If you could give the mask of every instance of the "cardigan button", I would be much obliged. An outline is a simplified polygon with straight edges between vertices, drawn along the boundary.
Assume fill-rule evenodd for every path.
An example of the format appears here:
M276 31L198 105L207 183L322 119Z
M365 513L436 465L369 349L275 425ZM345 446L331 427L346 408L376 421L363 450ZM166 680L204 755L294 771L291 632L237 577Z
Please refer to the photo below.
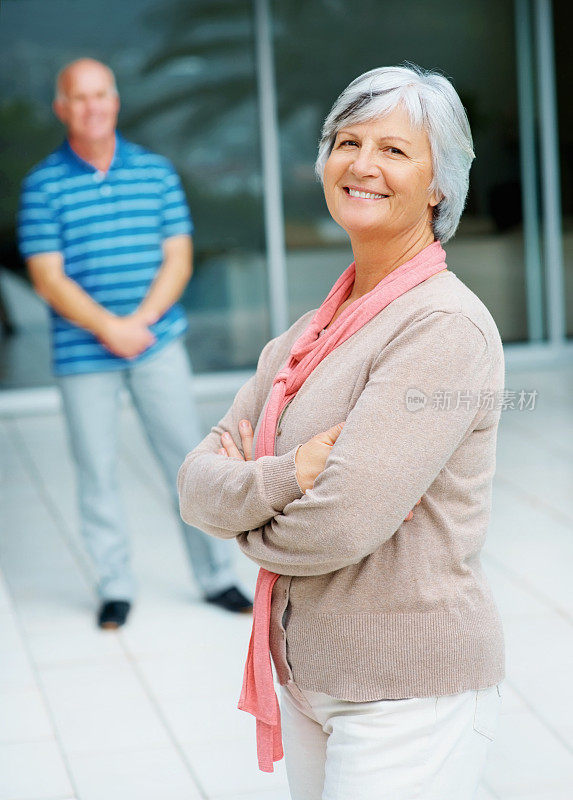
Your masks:
M282 430L279 428L276 433L277 437L281 435L282 434Z

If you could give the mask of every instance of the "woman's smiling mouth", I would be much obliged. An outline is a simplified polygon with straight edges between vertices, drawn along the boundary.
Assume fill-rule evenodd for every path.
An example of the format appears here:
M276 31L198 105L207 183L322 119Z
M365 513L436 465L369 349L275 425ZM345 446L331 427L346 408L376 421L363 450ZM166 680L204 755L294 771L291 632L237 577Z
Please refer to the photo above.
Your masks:
M345 186L343 189L349 196L360 199L373 200L377 200L389 197L390 196L378 193Z

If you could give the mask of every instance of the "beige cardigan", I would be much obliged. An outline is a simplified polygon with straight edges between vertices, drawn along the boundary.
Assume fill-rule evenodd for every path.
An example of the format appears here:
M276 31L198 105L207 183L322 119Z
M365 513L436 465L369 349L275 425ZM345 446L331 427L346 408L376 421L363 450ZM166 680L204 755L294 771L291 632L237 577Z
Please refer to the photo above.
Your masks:
M184 461L178 480L182 518L187 522L221 538L236 538L243 552L258 564L281 575L273 590L271 650L281 684L293 679L301 688L324 692L341 699L360 701L450 694L497 684L504 676L503 628L479 559L488 526L500 410L498 400L504 381L503 351L496 325L484 305L452 272L439 273L399 297L318 365L285 411L277 427L276 454L249 463L216 455L221 433L228 430L238 443L238 421L248 417L256 431L275 375L286 360L291 346L311 319L312 311L263 349L255 375L240 390L226 416ZM301 496L293 459L298 445L344 419L346 424L312 490ZM412 521L403 520L421 497Z

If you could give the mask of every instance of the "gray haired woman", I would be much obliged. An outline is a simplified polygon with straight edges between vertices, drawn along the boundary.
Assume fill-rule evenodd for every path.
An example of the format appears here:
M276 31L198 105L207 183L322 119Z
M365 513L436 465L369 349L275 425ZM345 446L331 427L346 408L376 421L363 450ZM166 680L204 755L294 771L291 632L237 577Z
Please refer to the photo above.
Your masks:
M374 69L354 80L338 99L324 125L317 164L330 214L349 234L355 259L318 311L307 314L263 349L255 376L241 389L228 413L186 460L178 476L183 519L218 537L236 538L243 552L261 566L255 606L255 624L241 703L257 717L260 765L267 770L281 753L265 667L269 645L281 687L281 706L288 778L293 800L469 800L473 798L496 727L505 664L502 625L479 560L488 525L500 407L494 400L503 387L503 352L496 325L484 305L446 266L442 245L455 234L465 200L473 151L469 125L460 99L446 77L411 66ZM264 736L272 735L272 758Z

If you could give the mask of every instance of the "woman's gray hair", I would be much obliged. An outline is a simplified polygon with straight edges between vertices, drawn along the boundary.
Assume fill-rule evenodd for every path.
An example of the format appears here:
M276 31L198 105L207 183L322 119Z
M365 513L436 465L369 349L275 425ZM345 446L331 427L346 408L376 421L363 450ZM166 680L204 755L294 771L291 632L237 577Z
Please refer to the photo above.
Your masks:
M474 157L472 136L466 113L458 95L449 80L439 73L423 69L407 62L404 66L376 68L359 76L339 96L324 122L315 169L322 182L326 162L333 148L337 133L344 127L387 115L401 103L408 113L412 125L416 128L424 127L428 135L432 154L433 176L430 192L436 191L443 197L433 211L433 229L435 238L445 242L455 234L466 201L471 163Z

